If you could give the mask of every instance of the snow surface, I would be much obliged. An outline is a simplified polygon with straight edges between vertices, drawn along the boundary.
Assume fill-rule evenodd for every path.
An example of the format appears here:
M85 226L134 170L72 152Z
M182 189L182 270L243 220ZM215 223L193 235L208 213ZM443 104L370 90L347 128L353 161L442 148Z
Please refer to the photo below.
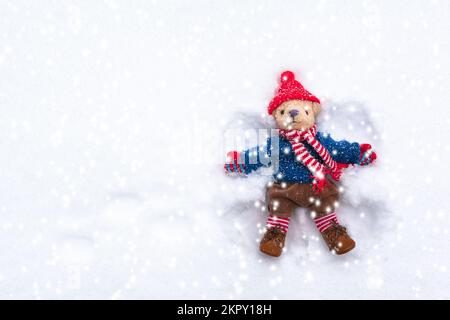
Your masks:
M449 176L450 76L450 1L57 1L4 1L0 2L0 164L0 298L252 298L256 299L333 298L450 298ZM294 218L288 235L286 252L279 260L261 255L257 247L265 220L264 189L271 170L242 179L224 176L221 165L226 151L221 138L231 128L261 128L272 124L264 114L282 69L292 69L305 86L325 102L319 125L336 137L374 144L380 159L374 167L350 169L343 182L344 192L338 214L358 243L356 250L345 256L333 256L328 252L309 218L299 209Z

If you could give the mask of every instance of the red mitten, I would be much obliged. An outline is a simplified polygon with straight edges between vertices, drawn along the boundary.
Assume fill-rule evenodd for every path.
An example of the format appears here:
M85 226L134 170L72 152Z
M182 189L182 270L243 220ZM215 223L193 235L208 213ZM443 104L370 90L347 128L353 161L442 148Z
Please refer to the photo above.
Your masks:
M234 172L245 173L245 168L244 164L238 162L240 157L240 154L236 151L231 151L227 153L227 159L225 164L224 165L224 169L226 173Z
M358 164L364 166L364 165L368 165L372 163L376 160L377 156L376 152L374 151L373 150L371 145L369 144L361 144L360 147L360 158Z

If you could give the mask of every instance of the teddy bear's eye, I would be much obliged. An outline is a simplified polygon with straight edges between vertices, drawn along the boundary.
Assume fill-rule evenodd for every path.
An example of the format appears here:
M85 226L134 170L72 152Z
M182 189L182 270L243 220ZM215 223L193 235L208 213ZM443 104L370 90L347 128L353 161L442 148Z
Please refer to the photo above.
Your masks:
M282 115L284 115L285 111L283 110L281 110L280 113Z
M307 110L306 111L305 109L306 115L310 115L309 114Z

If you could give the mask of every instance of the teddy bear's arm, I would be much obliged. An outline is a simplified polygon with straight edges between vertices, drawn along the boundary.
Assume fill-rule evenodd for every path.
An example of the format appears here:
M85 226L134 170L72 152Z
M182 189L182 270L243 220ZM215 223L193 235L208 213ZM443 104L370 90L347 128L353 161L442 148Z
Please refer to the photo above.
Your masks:
M224 166L225 172L235 172L243 174L249 174L252 172L257 170L262 167L267 167L271 165L271 139L269 138L265 144L261 146L254 147L241 152L234 151L227 153L227 160Z
M345 140L336 141L330 137L332 136L320 133L320 137L319 138L326 147L330 153L332 157L336 162L346 164L351 164L364 166L372 163L376 160L377 156L376 152L372 148L371 144L360 144L355 142L351 143Z
M360 159L360 146L357 142L352 143L346 140L337 141L331 138L331 136L320 133L319 139L321 142L329 152L331 156L335 161L339 163L350 164L358 164Z

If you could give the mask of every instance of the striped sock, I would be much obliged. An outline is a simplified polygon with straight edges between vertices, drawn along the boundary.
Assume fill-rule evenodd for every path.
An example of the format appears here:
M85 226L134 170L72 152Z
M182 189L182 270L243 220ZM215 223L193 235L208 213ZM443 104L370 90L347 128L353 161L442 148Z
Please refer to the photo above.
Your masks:
M288 231L289 221L290 223L290 219L288 216L287 218L281 217L274 215L269 215L267 222L267 228L279 226L282 231L286 233Z
M314 221L316 224L316 226L321 233L328 229L331 225L332 220L333 221L337 224L339 224L336 214L337 213L333 213L314 219Z

